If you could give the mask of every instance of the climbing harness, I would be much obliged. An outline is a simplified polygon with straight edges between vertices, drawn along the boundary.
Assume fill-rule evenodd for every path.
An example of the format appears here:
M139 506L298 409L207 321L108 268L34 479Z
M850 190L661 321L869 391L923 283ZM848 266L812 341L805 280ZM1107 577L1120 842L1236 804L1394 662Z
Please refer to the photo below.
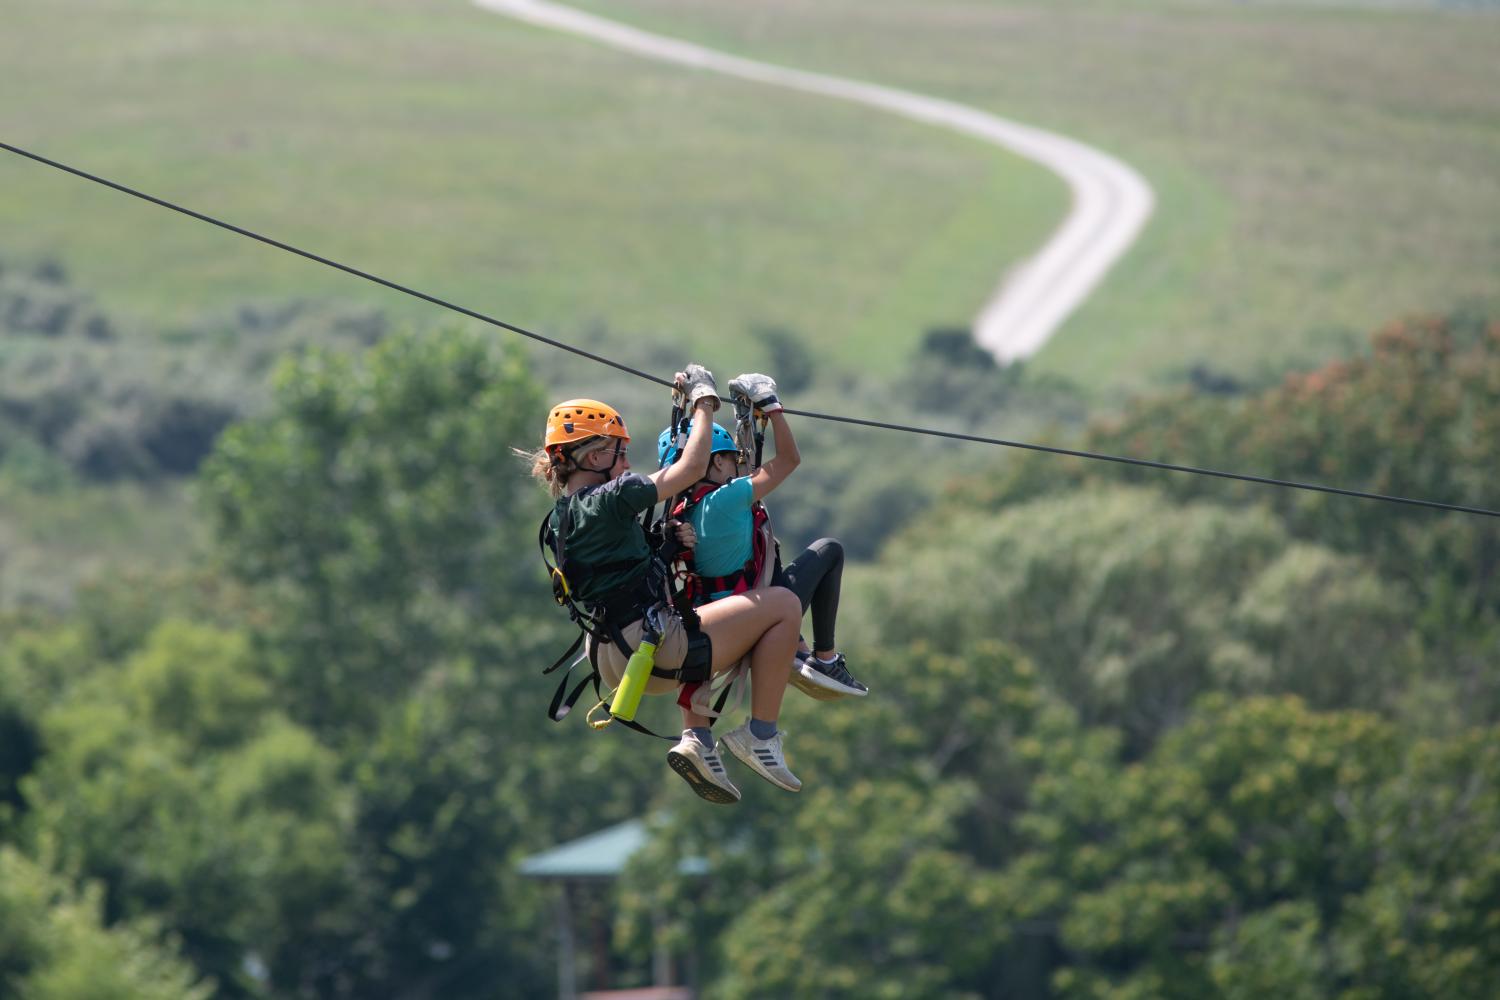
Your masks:
M752 504L752 553L745 566L726 576L706 578L697 573L691 550L681 551L671 563L677 606L684 619L696 618L696 609L723 592L738 594L768 586L779 563L779 551L765 505L758 500ZM715 423L713 452L734 450L738 469L754 473L761 465L766 417L756 413L748 397L735 392L735 433L731 436ZM701 482L669 503L669 520L687 523L693 510L703 499L726 484ZM659 442L659 454L664 465L675 459L685 445L688 422L677 410ZM726 675L720 693L708 715L716 720L728 701L738 669ZM693 710L701 683L684 683L677 702L685 709Z
M738 594L768 586L779 560L779 548L772 529L769 512L762 501L752 503L752 553L744 566L723 577L703 577L692 568L690 552L683 555L684 571L677 574L681 589L689 594L695 606L709 602L714 594L729 593ZM765 427L769 419L755 409L748 396L737 391L732 398L735 411L735 431L732 437L739 456L738 465L752 475L762 466ZM726 484L700 483L674 505L671 516L684 522L706 497Z
M691 553L683 553L679 560L681 564L676 576L680 591L686 595L694 607L707 603L717 594L739 594L768 585L771 574L767 572L768 567L774 569L774 562L767 557L779 551L770 524L770 515L761 501L752 503L752 552L745 565L727 575L708 578L696 572ZM671 516L678 521L687 521L696 507L708 496L727 484L701 483L675 504Z
M538 544L552 584L554 598L581 630L567 651L542 673L550 674L568 663L548 708L549 718L561 722L591 683L598 700L586 717L591 728L602 729L616 720L646 735L659 736L633 719L648 678L655 676L693 685L711 677L711 643L690 604L685 609L672 590L670 564L677 554L676 540L667 529L666 513L653 521L651 509L643 513L641 525L649 550L644 573L590 601L580 602L577 595L596 578L640 569L639 559L618 560L590 566L568 557L567 544L574 525L572 498L563 496L539 525ZM609 407L591 400L571 400L556 406L549 417L546 442L549 450L604 434L629 441L622 418ZM653 657L662 637L669 608L681 615L688 646L679 668L656 667ZM627 659L626 673L611 698L601 690L597 650L604 643L613 643ZM625 637L624 628L635 621L642 621L642 642L633 650ZM572 670L587 658L590 673L568 691ZM674 392L674 426L680 418L682 402ZM596 718L608 704L608 714Z

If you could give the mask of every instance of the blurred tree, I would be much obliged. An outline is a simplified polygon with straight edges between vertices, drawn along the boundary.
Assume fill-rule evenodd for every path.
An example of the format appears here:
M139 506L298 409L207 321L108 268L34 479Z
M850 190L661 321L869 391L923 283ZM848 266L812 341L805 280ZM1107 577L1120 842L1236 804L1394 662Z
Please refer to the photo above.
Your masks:
M327 913L340 913L335 901L349 893L350 867L341 844L351 816L348 797L337 785L337 761L306 732L274 714L265 681L255 675L245 637L202 626L167 621L119 671L95 671L74 684L41 714L40 727L46 754L20 785L28 806L20 827L26 842L39 849L52 845L62 872L104 884L107 920L152 915L179 936L185 953L229 995L258 995L261 987L247 970L256 956L273 978L320 935ZM358 930L350 920L342 929L350 937ZM347 936L333 954L348 948Z
M1370 882L1379 860L1373 853L1356 849L1358 809L1395 765L1400 744L1391 728L1364 714L1312 714L1298 700L1256 698L1237 703L1214 695L1137 765L1079 772L1079 763L1049 756L1022 824L1033 846L1005 869L1003 901L1031 919L1054 920L1065 958L1052 980L1062 996L1197 997L1225 992L1252 995L1267 986L1296 995L1329 996L1343 979L1330 939L1348 895Z
M806 337L792 330L776 326L753 327L750 332L751 339L759 342L769 353L769 374L776 379L780 395L785 401L811 388L815 381L816 364L810 350L806 345Z
M1368 354L1288 376L1281 385L1238 402L1179 393L1140 401L1118 421L1096 428L1087 445L1094 449L1463 505L1497 507L1490 470L1500 463L1500 411L1492 404L1500 390L1500 325L1479 308L1459 308L1445 316L1398 321L1374 334ZM1500 527L1490 518L1417 510L1336 496L1139 470L1072 466L1076 474L1149 481L1179 497L1237 498L1273 506L1296 536L1372 559L1384 575L1410 583L1423 597L1424 618L1434 637L1454 627L1491 629L1500 610ZM1025 462L1051 462L1043 456Z
M948 508L943 516L925 519L889 548L878 570L849 590L853 631L892 643L920 634L954 655L991 636L1002 636L1032 657L1049 686L1081 711L1086 722L1123 726L1138 753L1166 728L1181 720L1197 694L1210 689L1299 692L1323 706L1381 705L1414 655L1405 643L1411 609L1401 590L1382 581L1356 559L1308 546L1293 546L1277 519L1267 511L1176 503L1153 491L1118 488L1045 497L994 514Z
M81 997L117 1000L204 1000L213 995L213 983L201 979L191 966L178 957L170 939L164 939L148 920L105 926L98 887L76 890L65 880L7 846L0 846L0 995L39 1000L74 1000Z
M372 725L381 705L398 698L443 656L467 650L486 663L517 653L500 624L534 612L550 623L533 535L546 499L523 475L509 448L535 442L544 404L517 351L501 349L489 335L453 330L439 337L400 335L381 343L361 362L316 349L281 368L274 414L237 426L225 435L202 475L203 492L228 567L238 578L260 587L273 609L263 634L280 665L278 683L292 713L322 729Z
M788 796L744 774L745 801L735 810L704 811L688 798L683 810L658 817L656 838L630 871L618 929L625 948L646 948L652 911L668 915L667 939L680 949L699 948L712 996L862 997L955 996L1037 991L1045 984L1045 964L1037 961L1028 928L1011 926L997 909L997 869L1019 844L1015 825L1044 751L1067 756L1090 738L1079 731L1073 714L1043 695L1033 666L1009 648L981 642L963 659L936 653L920 644L871 651L870 676L882 678L878 696L854 707L790 700L785 717L793 766L810 782L799 796ZM712 876L706 881L677 871L683 856L706 858Z
M1338 939L1352 997L1431 997L1480 998L1493 995L1500 971L1500 854L1495 849L1496 830L1500 830L1500 727L1456 732L1444 738L1418 741L1406 750L1401 767L1389 776L1377 793L1359 803L1356 849L1377 859L1379 866L1370 884L1347 904Z
M567 616L553 606L535 547L535 530L548 501L509 449L537 444L544 403L518 352L499 348L490 336L457 331L439 338L392 336L359 361L316 350L282 367L272 414L228 431L204 473L204 492L229 568L261 601L256 650L272 671L276 702L341 748L343 778L353 797L353 827L346 846L356 859L361 902L359 947L321 979L299 980L323 995L487 995L498 980L519 994L545 993L551 981L549 960L534 947L540 891L511 870L512 858L635 815L669 775L657 749L634 734L597 736L576 721L557 727L542 712L556 682L539 675L571 638Z
M39 737L32 714L32 705L25 692L26 682L14 655L0 654L0 840L3 840L10 816L23 805L18 786L20 779L32 769L41 753Z

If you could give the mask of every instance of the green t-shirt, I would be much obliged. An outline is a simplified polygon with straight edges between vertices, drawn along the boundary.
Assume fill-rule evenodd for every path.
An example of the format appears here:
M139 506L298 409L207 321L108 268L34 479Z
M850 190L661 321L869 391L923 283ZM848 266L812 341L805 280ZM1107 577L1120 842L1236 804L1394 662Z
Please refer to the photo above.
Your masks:
M586 604L598 601L615 588L642 580L649 562L650 552L642 526L636 517L657 502L657 488L650 480L636 473L628 473L598 486L586 487L557 501L550 520L554 532L561 532L563 506L571 506L571 527L564 544L567 558L586 567L597 567L620 561L629 561L631 565L608 572L596 572L578 580L570 580L576 600Z

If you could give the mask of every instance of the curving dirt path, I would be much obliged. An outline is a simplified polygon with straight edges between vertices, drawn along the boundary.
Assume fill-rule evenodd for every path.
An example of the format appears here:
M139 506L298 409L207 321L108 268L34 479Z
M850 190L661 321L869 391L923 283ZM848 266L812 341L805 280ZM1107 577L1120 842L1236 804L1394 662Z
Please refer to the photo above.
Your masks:
M1037 162L1064 178L1074 197L1070 213L1038 253L1008 270L973 322L976 341L1002 364L1034 354L1089 294L1134 241L1152 211L1155 201L1150 187L1132 168L1107 154L1069 138L1015 122L960 104L879 85L754 61L641 30L544 0L474 0L477 6L536 25L587 37L612 47L649 58L874 107L910 119L970 135Z

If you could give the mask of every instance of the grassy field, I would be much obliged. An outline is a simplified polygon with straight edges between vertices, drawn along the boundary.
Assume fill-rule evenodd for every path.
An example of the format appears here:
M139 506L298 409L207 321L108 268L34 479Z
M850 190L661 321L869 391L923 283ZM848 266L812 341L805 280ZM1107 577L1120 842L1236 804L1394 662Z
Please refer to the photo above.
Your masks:
M870 79L944 96L1082 138L1135 164L1158 190L1158 213L1138 248L1034 363L1098 389L1128 391L1175 377L1195 362L1248 375L1345 351L1354 335L1406 313L1441 311L1460 299L1500 299L1500 97L1493 55L1500 50L1500 11L1148 0L1137 2L996 2L992 0L795 0L584 0L596 12L766 60Z
M768 324L806 333L824 362L893 372L925 326L966 322L1004 267L1037 245L1064 211L1066 191L1040 170L964 139L830 102L652 64L490 15L462 3L121 0L20 0L9 5L0 53L11 72L0 105L6 138L538 329L566 335L603 326L627 352L639 340L678 345L729 368L750 363L740 332ZM596 11L749 55L941 94L1092 141L1138 166L1158 189L1160 208L1137 250L1035 363L1111 397L1176 378L1197 362L1242 374L1321 359L1386 318L1496 295L1500 278L1500 89L1492 86L1500 20L1494 13L1273 4L846 0L736 4L721 0L585 0ZM351 297L424 321L430 308L18 160L1 161L3 251L63 258L78 283L153 325L242 301L304 295Z
M666 68L510 22L462 3L237 0L12 0L0 42L8 83L0 94L0 120L6 140L518 323L561 335L606 326L627 351L642 338L740 370L753 352L739 335L755 324L805 332L822 361L894 371L926 326L967 322L1004 265L1035 247L1066 210L1063 185L1033 166L963 139L863 110ZM76 282L150 326L242 301L306 295L358 298L409 317L432 317L432 308L10 156L0 161L0 249L14 256L57 255Z
M852 387L900 373L925 328L966 323L1005 267L1037 248L1067 209L1064 186L1038 168L966 139L849 106L647 62L479 11L464 1L10 0L1 37L0 135L12 142L516 322L661 371L687 355L732 372L766 363L746 330L775 326L804 334L838 398L808 408L873 412ZM996 3L979 0L759 0L585 0L596 11L747 55L942 95L1093 142L1141 168L1159 193L1159 211L1138 247L1031 368L1078 382L1104 410L1129 393L1177 380L1195 363L1250 376L1344 351L1363 330L1402 313L1443 309L1461 297L1500 299L1500 92L1492 83L1500 17L1488 13L1177 2ZM238 305L313 296L352 300L424 326L445 318L428 306L8 155L0 159L0 256L57 259L106 312L146 337ZM0 484L0 604L57 599L101 562L160 561L189 509L181 490L81 487L60 500ZM638 401L647 387L569 357L546 358L543 374L557 390ZM1018 416L993 429L1024 437Z
M67 604L78 585L107 570L126 572L184 567L201 558L205 539L196 519L189 489L179 481L150 487L131 483L73 488L61 493L37 494L0 478L0 610L23 605L61 606Z

